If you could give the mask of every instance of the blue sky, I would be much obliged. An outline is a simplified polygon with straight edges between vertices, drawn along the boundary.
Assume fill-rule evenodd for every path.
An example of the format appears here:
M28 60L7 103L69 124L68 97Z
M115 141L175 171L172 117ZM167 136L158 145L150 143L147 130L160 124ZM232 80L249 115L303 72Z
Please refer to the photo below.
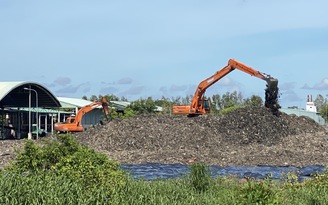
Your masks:
M295 105L304 108L308 93L315 97L319 94L326 96L328 92L328 66L325 62L328 56L328 1L322 0L274 0L269 1L257 0L220 0L196 1L192 0L126 1L97 0L93 1L65 1L61 0L51 1L24 1L0 0L0 66L1 70L0 81L33 81L44 85L57 96L72 97L113 94L120 97L124 96L130 100L149 97L153 98L186 96L193 93L200 82L225 66L230 58L236 59L260 71L271 75L279 80L280 102L283 107ZM265 82L240 71L235 70L207 90L207 96L229 92L236 90L241 92L245 98L254 94L264 97Z

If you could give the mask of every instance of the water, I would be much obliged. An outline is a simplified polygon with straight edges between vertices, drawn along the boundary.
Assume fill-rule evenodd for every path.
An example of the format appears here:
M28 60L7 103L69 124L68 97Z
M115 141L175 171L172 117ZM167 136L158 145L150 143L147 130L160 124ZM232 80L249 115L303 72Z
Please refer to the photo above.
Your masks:
M321 173L325 170L325 166L315 165L302 167L288 166L228 166L224 167L216 166L210 166L210 172L213 177L224 176L232 175L241 178L248 177L257 179L261 179L265 178L270 175L272 179L281 179L285 177L287 173L292 173L298 176L299 180L302 181L307 178L311 177L314 174ZM140 179L150 180L159 179L168 179L179 178L184 176L190 172L190 166L179 164L168 164L150 163L145 164L125 164L121 165L122 169L123 169L130 173L133 178Z

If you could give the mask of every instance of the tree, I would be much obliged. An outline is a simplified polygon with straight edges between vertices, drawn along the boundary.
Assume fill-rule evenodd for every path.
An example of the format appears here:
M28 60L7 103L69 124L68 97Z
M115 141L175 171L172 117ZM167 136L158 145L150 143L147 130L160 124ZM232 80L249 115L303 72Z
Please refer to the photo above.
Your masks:
M316 107L317 107L317 110L320 110L322 105L326 102L325 101L324 97L320 94L318 94L314 102Z
M187 96L181 99L182 100L182 104L187 105L191 104L192 98L193 100L193 95L185 95Z
M222 95L222 107L223 109L226 108L232 107L241 103L240 100L241 95L239 95L237 91L235 91L231 93L229 92L228 92Z
M89 100L92 101L98 101L98 97L96 95L92 95Z
M172 96L171 101L174 105L181 105L182 104L181 101L181 97L173 97Z
M162 98L154 101L155 105L158 106L162 107L163 108L162 113L169 114L173 113L172 112L172 107L173 105L170 99L169 98L165 98L164 95Z
M120 100L119 97L116 96L112 94L110 95L105 95L104 97L109 101L119 101ZM125 99L124 97L123 99Z
M324 118L327 123L328 121L328 104L326 103L322 105L319 111L321 116Z
M222 110L222 106L221 97L219 94L216 94L212 96L211 103L211 109L213 113L217 113L221 108Z
M128 99L123 96L122 96L120 100L121 101L128 102Z
M261 97L256 95L252 95L251 97L244 100L244 104L245 106L258 107L263 105L263 101Z
M149 97L145 100L146 99L140 99L133 102L128 106L127 107L131 109L137 113L138 114L144 114L155 113L156 107L155 103L151 97Z

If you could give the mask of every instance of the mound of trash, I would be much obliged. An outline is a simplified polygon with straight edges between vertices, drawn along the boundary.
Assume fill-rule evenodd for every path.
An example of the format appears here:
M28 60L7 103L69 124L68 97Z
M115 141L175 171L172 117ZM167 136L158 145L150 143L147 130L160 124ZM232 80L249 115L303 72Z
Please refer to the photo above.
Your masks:
M271 110L267 108L262 107L260 108L239 108L225 115L204 115L197 117L189 118L185 116L152 115L138 116L128 119L119 119L113 120L102 126L97 126L81 133L76 133L76 138L82 143L94 148L107 154L111 157L125 163L144 163L148 162L171 163L182 163L187 161L200 160L209 163L218 165L235 164L284 164L288 163L301 164L306 164L311 163L301 159L292 158L286 159L294 154L300 155L294 152L302 152L304 157L311 154L315 150L306 144L309 139L317 142L308 142L314 146L321 146L323 150L328 148L326 144L316 145L316 143L322 143L324 136L318 138L316 133L322 133L327 134L324 127L318 124L313 120L307 117L299 117L282 113L277 116L272 114ZM316 155L317 162L312 159L312 163L320 163L321 158ZM300 150L299 146L307 147L308 150ZM261 160L256 161L253 157L258 155ZM317 147L315 149L320 153Z
M269 145L275 144L280 142L282 138L291 135L296 135L304 133L312 133L325 130L324 128L318 124L313 119L306 117L298 117L294 115L288 115L280 112L278 116L272 114L271 110L264 108L259 108L255 109L249 108L241 108L229 113L216 121L215 127L219 128L219 132L222 137L232 143L246 144L251 143L257 143Z

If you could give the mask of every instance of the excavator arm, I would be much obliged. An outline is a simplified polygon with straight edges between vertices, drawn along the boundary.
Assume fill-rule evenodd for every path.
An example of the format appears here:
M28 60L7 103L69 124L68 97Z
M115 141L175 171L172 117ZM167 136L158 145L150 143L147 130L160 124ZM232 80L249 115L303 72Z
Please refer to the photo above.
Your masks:
M228 63L231 67L242 71L251 75L252 76L254 76L266 81L268 86L269 87L273 87L277 86L278 82L278 80L274 78L269 75L256 70L234 59L230 59Z
M190 116L201 115L210 112L208 102L205 98L204 95L207 89L212 85L234 70L237 69L266 81L268 87L277 87L278 81L266 74L260 72L234 59L230 59L227 66L218 71L213 75L202 81L198 86L196 90L193 98L191 102L191 105L173 106L173 114L187 114Z

